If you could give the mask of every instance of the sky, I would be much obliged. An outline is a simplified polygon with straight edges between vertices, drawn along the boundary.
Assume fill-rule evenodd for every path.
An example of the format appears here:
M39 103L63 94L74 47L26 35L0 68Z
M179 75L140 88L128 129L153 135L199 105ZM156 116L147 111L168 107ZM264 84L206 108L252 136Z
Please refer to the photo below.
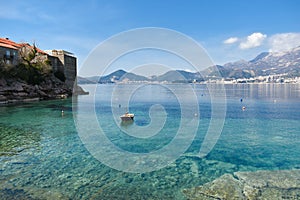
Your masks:
M34 43L40 48L45 50L52 49L63 49L74 53L78 60L78 69L82 67L91 52L103 41L119 33L133 29L147 27L159 27L174 30L186 35L199 43L207 52L214 64L223 64L243 59L250 60L262 52L271 51L283 51L300 45L300 1L296 0L219 0L128 0L91 0L79 1L57 0L28 0L24 1L16 0L5 1L0 0L0 37L7 37L14 41ZM91 70L87 75L94 75ZM126 69L125 65L121 67Z

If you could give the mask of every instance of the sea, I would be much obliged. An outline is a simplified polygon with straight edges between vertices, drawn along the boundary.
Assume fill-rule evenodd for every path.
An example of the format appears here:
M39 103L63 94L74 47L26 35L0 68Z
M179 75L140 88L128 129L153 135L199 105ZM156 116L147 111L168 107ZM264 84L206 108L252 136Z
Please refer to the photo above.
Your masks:
M0 199L177 199L181 200L186 199L182 191L208 183L224 175L242 171L275 170L285 170L300 169L300 84L228 84L224 85L186 84L145 84L141 85L127 84L100 84L98 85L81 85L90 94L71 98L12 105L1 105L0 110ZM122 122L119 117L126 112L134 113L134 121Z

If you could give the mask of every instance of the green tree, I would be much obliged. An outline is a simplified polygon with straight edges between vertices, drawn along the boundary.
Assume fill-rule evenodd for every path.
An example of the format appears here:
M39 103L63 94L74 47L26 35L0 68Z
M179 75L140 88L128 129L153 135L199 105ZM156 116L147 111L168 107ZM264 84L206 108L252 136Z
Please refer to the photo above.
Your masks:
M17 77L20 78L30 84L38 84L44 80L46 76L47 76L51 74L52 70L51 64L47 58L47 56L42 53L38 51L38 49L34 43L31 47L31 45L27 44L24 44L19 50L20 63L16 66L13 74Z

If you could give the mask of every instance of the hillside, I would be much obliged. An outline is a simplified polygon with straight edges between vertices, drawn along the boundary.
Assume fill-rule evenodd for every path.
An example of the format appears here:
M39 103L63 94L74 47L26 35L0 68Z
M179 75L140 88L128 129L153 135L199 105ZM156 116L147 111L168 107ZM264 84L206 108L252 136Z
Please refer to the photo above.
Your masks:
M264 52L258 55L253 59L249 61L241 60L234 62L228 63L222 66L218 65L209 67L203 71L195 73L189 72L182 70L172 70L165 73L159 76L153 76L152 78L148 78L143 76L137 75L133 73L129 73L123 70L118 70L112 73L102 77L88 77L83 79L79 79L79 84L94 83L112 83L128 81L153 81L175 83L185 83L192 82L195 80L198 82L213 78L220 77L232 79L247 78L262 76L277 75L281 75L285 77L296 77L300 76L300 47L298 47L288 51L280 52Z
M97 82L102 84L105 83L112 83L129 80L130 81L148 81L149 79L143 76L137 75L133 73L129 73L123 70L118 70L105 76L99 77ZM90 80L89 77L88 79Z
M258 76L264 76L280 74L286 74L287 77L293 77L300 76L300 45L299 47L292 49L288 51L280 52L265 52L258 55L257 57L250 61L240 61L224 64L224 68L231 72L227 76L231 78L235 78L244 77L245 78L249 76L253 77Z

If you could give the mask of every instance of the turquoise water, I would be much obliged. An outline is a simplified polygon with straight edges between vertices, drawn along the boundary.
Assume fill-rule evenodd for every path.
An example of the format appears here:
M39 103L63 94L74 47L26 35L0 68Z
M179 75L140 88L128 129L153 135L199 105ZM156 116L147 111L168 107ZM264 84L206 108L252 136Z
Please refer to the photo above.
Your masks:
M232 173L238 171L246 171L288 169L300 169L300 100L300 84L258 84L248 85L241 85L226 85L226 93L227 109L225 123L220 137L212 151L204 158L199 158L198 153L209 124L211 116L211 101L209 92L204 85L193 85L198 99L200 124L197 130L197 134L188 150L176 160L164 168L155 171L142 173L129 173L116 170L106 166L93 157L83 144L75 126L73 117L85 106L89 106L95 96L79 96L72 106L72 99L41 102L19 105L0 107L0 199L185 199L180 190L197 186L213 180L226 173ZM115 85L98 85L95 104L97 120L113 144L126 151L138 153L147 153L155 151L170 143L175 136L180 122L181 111L179 102L171 91L158 85L148 85L139 89L132 96L127 106L121 100L120 108L115 109L121 113L127 110L136 114L134 124L120 125L112 116L111 94ZM123 132L129 132L136 127L144 127L151 124L149 113L150 106L160 104L164 109L154 108L153 113L165 113L167 117L164 126L159 133L148 139L136 138ZM180 85L169 85L180 91L184 95L184 87ZM126 85L122 91L126 94L128 88L134 86ZM85 90L90 90L92 86L84 85ZM60 110L64 110L63 117ZM245 106L245 110L240 109Z

